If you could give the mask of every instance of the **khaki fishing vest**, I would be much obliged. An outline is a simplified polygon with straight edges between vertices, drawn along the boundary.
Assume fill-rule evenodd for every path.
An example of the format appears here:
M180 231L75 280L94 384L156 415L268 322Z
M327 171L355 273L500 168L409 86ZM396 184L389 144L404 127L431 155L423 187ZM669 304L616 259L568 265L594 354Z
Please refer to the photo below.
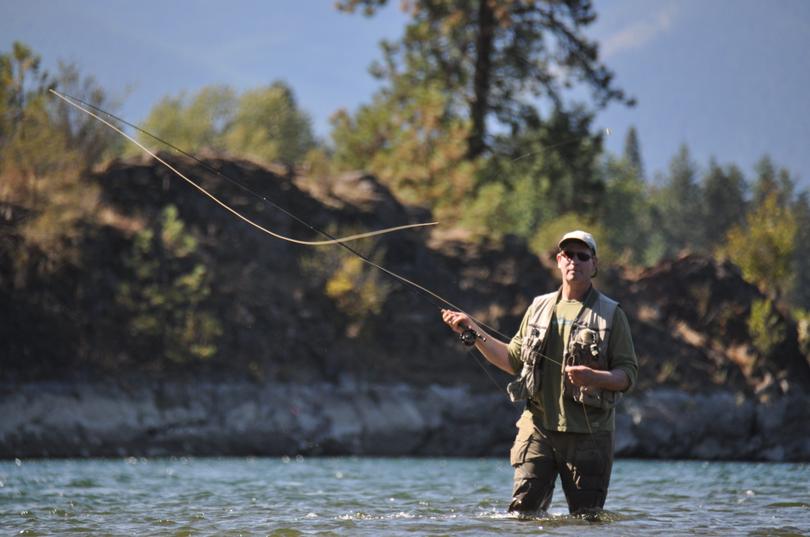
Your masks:
M610 368L607 349L614 316L618 303L593 289L588 295L571 329L568 340L564 345L565 350L563 360L564 365L585 365L594 369L606 370ZM542 381L542 362L547 346L547 336L556 305L559 300L560 290L534 298L533 305L534 312L528 320L521 350L520 359L524 364L516 380L507 385L507 392L512 402L530 399L539 391ZM587 405L602 408L614 407L622 393L602 389L574 386L567 381L567 377L563 374L565 392L577 401Z

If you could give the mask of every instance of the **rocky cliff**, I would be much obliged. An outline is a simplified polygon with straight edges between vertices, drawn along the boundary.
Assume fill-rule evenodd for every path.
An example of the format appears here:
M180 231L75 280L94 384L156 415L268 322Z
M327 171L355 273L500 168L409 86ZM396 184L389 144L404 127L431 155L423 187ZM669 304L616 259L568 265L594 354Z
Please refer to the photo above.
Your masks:
M186 383L42 383L0 387L0 458L97 456L238 455L278 456L315 455L444 456L506 456L515 433L514 424L521 409L510 404L504 394L493 389L478 391L466 386L418 386L402 384L366 384L345 379L341 382L304 384L212 382ZM675 389L653 389L623 398L617 413L616 455L626 457L785 461L810 461L810 436L806 433L810 418L810 395L789 395L763 403L724 390L694 395Z

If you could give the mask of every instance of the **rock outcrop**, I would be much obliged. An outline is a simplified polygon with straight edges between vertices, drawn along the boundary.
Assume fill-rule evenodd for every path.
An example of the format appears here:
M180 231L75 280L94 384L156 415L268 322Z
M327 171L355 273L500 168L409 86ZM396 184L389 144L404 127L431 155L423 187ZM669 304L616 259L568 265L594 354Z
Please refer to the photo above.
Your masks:
M494 390L479 392L463 387L367 384L345 381L335 384L304 385L239 383L77 384L40 383L23 386L3 386L0 392L0 458L99 456L240 455L273 456L324 455L429 456L506 456L520 409ZM616 452L625 457L784 461L810 461L810 437L806 432L810 419L810 395L787 396L765 404L724 392L694 396L679 390L652 390L623 399L617 414Z

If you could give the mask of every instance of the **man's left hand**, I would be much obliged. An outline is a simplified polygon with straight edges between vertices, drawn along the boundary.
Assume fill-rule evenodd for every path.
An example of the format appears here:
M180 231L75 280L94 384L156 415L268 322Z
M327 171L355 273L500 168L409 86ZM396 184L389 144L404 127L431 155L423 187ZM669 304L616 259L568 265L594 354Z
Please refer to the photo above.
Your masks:
M593 369L586 366L579 365L565 366L565 372L570 383L576 386L588 386L594 384L596 381L596 373Z
M593 387L605 389L613 391L622 391L627 389L630 384L627 374L622 369L614 369L609 371L592 369L586 366L579 365L565 366L565 373L569 382L575 386L586 387Z

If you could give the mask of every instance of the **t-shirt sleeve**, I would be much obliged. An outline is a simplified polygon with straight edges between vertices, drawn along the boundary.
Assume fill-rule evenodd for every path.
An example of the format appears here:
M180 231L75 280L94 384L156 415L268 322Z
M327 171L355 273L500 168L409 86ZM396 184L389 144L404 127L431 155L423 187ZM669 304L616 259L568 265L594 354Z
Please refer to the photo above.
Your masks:
M508 345L508 357L513 370L517 374L519 374L523 366L523 364L520 358L523 339L528 325L528 321L530 317L531 307L529 307L524 315L517 333L513 336Z
M611 369L619 369L625 372L629 380L629 385L625 391L629 391L636 385L639 366L633 343L628 321L626 315L620 307L615 311L611 335L608 344L608 352L610 359L610 365Z

